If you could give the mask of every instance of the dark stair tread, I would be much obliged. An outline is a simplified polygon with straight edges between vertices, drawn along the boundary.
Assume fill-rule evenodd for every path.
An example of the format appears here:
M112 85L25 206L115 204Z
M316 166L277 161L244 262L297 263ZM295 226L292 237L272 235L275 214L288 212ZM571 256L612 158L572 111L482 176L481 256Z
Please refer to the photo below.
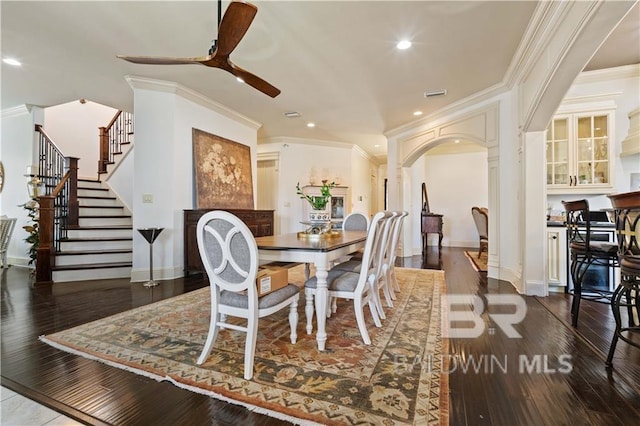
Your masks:
M97 183L101 183L101 180L97 179L90 179L82 178L78 178L78 182L84 182Z
M83 206L79 206L79 208L99 208L118 209L124 209L124 206L118 206L106 205L100 206L102 205L81 205Z
M80 187L79 185L78 190L96 191L100 191L107 192L110 190L107 188L102 188L84 187Z
M78 195L77 198L80 199L92 199L111 200L116 200L116 197L112 196L88 196Z
M85 226L69 227L66 229L75 231L78 230L87 230L91 231L96 230L126 230L128 229L133 230L133 227L130 225L98 225L94 226Z
M117 241L132 241L134 238L124 237L94 237L92 238L66 238L60 239L60 242L96 242Z
M107 254L116 254L131 253L134 251L131 249L102 249L98 250L74 251L68 251L56 252L56 256L84 255Z
M132 262L113 262L109 263L98 263L92 264L70 265L60 265L50 268L54 271L79 270L103 269L112 268L128 267L132 267Z
M81 215L80 214L79 219L92 219L101 218L99 219L105 218L109 219L110 217L111 219L118 218L130 218L133 216L129 215Z

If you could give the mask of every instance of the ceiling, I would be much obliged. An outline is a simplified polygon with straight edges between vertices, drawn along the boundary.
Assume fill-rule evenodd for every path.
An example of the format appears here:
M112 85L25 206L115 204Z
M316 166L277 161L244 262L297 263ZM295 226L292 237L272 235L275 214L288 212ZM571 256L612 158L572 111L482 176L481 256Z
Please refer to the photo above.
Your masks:
M119 109L133 111L133 92L123 77L129 75L177 82L262 124L258 138L290 137L356 144L379 160L387 156L384 132L416 120L413 111L421 110L424 116L502 81L537 3L532 1L406 1L289 1L256 1L258 15L231 57L235 64L260 76L283 91L275 100L239 82L225 71L196 65L157 66L132 64L116 58L116 54L189 57L205 55L217 31L217 1L148 2L110 1L69 2L1 1L2 57L14 57L22 62L21 68L2 64L2 110L23 104L51 106L83 98ZM639 14L637 5L592 60L586 69L597 69L640 62ZM411 39L413 46L403 52L394 47L401 38ZM447 95L425 99L424 91L447 89ZM299 111L300 118L285 118L284 112ZM306 127L308 120L316 124L315 128Z

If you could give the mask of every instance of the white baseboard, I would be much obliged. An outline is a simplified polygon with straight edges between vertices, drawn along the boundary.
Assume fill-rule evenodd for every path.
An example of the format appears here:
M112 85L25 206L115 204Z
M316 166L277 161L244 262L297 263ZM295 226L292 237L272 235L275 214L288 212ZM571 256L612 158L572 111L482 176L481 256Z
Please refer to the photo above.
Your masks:
M177 267L162 268L160 269L154 268L153 273L153 278L158 281L174 279L183 277L184 275L183 266ZM145 282L149 280L149 269L132 269L131 274L131 282Z

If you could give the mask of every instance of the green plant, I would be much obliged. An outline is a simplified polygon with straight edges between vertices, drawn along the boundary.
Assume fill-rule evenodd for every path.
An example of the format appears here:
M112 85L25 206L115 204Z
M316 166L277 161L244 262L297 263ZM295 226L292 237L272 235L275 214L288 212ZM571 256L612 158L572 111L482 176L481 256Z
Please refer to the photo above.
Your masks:
M331 197L330 189L336 186L335 182L328 183L326 179L322 181L323 184L320 190L321 194L320 196L308 195L303 193L298 181L296 187L297 191L297 195L302 199L307 200L311 205L313 210L324 210Z
M39 204L33 199L20 206L27 210L27 214L31 222L31 223L22 227L29 234L25 240L30 246L28 252L30 260L28 265L35 264L36 261L37 251L39 244L39 227L38 223L39 215Z

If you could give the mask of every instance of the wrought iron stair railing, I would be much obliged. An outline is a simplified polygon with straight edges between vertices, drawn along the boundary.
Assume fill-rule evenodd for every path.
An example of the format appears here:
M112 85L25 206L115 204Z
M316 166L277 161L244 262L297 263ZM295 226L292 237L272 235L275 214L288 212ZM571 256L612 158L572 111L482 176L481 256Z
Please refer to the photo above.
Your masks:
M38 194L39 211L38 228L39 241L36 256L36 285L52 284L52 268L55 264L55 253L60 250L60 242L67 237L67 230L78 226L79 206L77 195L78 167L78 158L72 157L65 157L60 150L46 133L41 125L36 125L35 130L38 134L38 169L35 173L35 177L44 183L45 194Z
M115 163L115 155L122 154L123 145L131 143L130 138L134 131L133 122L133 114L119 110L107 126L99 128L100 146L100 157L98 161L98 174L107 173L107 165Z

